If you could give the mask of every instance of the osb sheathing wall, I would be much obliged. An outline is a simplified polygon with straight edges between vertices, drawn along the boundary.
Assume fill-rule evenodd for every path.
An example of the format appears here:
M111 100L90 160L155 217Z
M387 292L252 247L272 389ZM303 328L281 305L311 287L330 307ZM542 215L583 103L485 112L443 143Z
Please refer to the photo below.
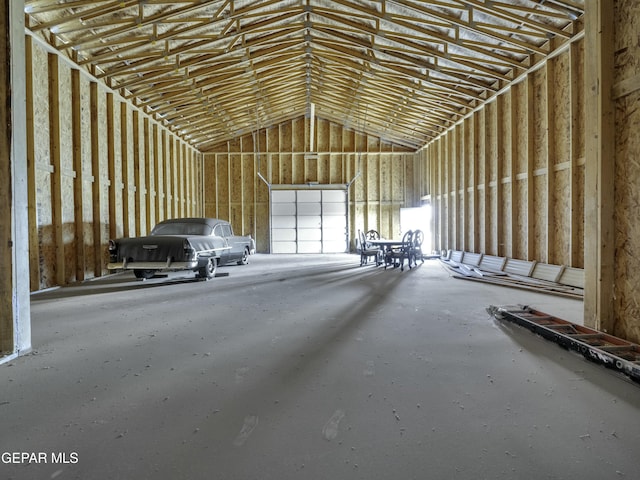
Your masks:
M400 207L420 206L418 165L414 154L407 148L386 142L375 136L361 134L316 116L312 126L309 118L299 117L219 145L204 156L205 184L205 215L229 220L237 233L254 235L258 252L270 252L269 225L269 184L298 186L313 183L321 185L352 183L349 189L349 228L352 247L358 230L376 229L385 237L396 237L400 235L399 215ZM310 134L313 138L314 155L308 155L311 149Z
M615 177L615 268L614 303L615 333L640 343L640 221L640 131L640 46L637 41L640 36L640 1L615 1L615 80L614 97L616 102Z
M417 154L423 166L422 193L430 199L433 208L434 244L437 249L455 249L583 268L584 159L583 44L578 41L517 81L513 86L473 113Z
M27 122L31 290L37 290L103 275L106 271L108 239L113 237L145 235L160 220L174 216L202 215L202 156L162 126L119 96L57 55L48 51L34 38L27 36Z

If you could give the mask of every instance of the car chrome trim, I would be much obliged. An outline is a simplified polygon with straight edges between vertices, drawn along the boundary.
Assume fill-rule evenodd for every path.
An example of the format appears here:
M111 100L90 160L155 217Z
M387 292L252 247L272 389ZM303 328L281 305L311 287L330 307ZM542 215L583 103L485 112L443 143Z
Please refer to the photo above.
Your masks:
M107 264L107 269L111 270L124 269L122 270L145 269L153 269L157 270L170 269L174 269L178 270L183 269L185 270L190 269L195 269L198 265L198 261L184 262L171 262L169 258L166 262L115 262Z

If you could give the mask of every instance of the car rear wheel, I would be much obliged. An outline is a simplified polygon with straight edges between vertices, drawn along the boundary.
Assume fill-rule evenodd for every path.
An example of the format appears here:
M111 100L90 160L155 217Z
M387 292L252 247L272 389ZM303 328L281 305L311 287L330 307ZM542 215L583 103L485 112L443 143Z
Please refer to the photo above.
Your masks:
M134 269L134 274L136 278L141 279L148 279L152 278L155 274L155 270L149 269Z
M238 260L237 264L240 265L245 265L249 263L249 252L247 248L245 248L243 252L243 254L240 260Z
M206 265L198 270L198 276L207 280L214 278L216 273L217 267L217 259L213 258L209 258Z

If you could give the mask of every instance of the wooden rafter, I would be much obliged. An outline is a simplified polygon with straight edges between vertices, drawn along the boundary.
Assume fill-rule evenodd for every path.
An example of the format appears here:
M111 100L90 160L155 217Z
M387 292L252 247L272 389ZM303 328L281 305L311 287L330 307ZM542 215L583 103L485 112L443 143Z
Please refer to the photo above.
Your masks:
M254 129L257 111L263 124L288 120L306 113L312 101L317 115L344 125L356 125L354 118L368 117L365 125L358 126L366 133L382 137L412 150L420 147L526 72L535 63L581 33L583 0L434 0L426 3L416 0L307 0L298 3L285 0L246 1L242 0L71 0L61 3L44 0L25 0L25 11L27 28L141 108L150 113L202 151Z

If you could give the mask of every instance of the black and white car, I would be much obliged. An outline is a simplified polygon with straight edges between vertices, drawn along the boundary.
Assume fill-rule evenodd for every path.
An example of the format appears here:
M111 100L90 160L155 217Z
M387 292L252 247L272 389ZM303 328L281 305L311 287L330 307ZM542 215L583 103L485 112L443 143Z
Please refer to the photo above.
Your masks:
M255 254L255 240L250 236L236 236L229 222L212 218L180 218L162 221L156 225L148 236L124 238L109 241L109 251L110 261L106 267L111 270L132 270L137 278L145 279L153 277L156 272L163 271L191 270L196 272L200 278L210 279L215 276L217 266L235 263L240 265L247 264L249 255Z

